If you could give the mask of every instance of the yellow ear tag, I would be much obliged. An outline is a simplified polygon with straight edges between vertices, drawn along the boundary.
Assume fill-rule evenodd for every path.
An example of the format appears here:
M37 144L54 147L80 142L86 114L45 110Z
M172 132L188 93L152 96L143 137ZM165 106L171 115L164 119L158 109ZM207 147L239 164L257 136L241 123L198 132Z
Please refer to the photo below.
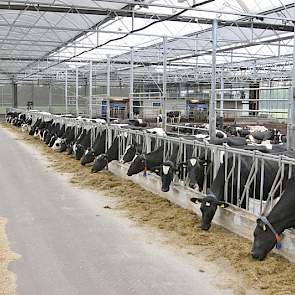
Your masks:
M263 231L266 231L266 225L263 225Z
M220 207L222 208L225 208L225 205L223 204L222 203Z
M205 162L204 161L203 166L207 166L207 162Z

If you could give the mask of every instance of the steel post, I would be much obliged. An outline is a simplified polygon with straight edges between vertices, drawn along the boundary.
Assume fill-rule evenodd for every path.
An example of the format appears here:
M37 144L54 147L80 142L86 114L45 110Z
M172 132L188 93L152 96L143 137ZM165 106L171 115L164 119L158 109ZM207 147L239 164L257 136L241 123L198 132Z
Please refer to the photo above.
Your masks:
M288 135L287 141L288 149L294 149L295 147L295 99L295 37L294 39L293 54L293 58L292 77L292 89L291 93L290 102L288 113L288 124L287 137ZM294 37L295 35L295 25L294 27Z
M165 35L163 38L163 72L162 91L161 102L162 122L162 126L165 131L166 129L166 124L167 120L166 115L166 108L167 90L167 38Z
M129 99L129 118L132 119L134 118L133 105L133 101L134 83L134 49L132 46L130 53L130 82Z
M76 97L75 101L76 103L76 115L78 118L79 114L79 80L78 76L79 74L79 70L77 66L76 68L76 93L75 91Z
M68 111L68 80L67 69L65 72L65 112L67 115Z
M223 71L221 74L220 87L221 85L220 101L220 129L224 128L223 127L224 119L224 82Z
M89 64L89 117L91 118L93 117L92 100L92 61L90 61Z
M211 94L209 106L209 134L211 139L214 139L216 136L216 61L217 41L217 34L218 24L217 19L214 19L212 25L212 69L211 90Z
M110 123L110 99L111 93L110 94L111 87L110 82L111 66L111 62L109 54L107 57L107 122Z
M50 82L49 87L49 113L52 113L52 85Z

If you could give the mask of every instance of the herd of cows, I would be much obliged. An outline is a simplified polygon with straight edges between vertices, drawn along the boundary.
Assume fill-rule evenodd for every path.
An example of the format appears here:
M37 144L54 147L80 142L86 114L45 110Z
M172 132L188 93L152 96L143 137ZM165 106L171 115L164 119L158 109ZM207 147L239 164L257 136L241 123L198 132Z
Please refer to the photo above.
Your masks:
M111 161L119 160L129 164L127 175L129 176L148 171L158 174L161 178L163 192L169 191L171 184L175 178L182 179L187 179L190 187L207 193L205 197L197 197L190 199L194 203L199 203L202 216L201 226L203 230L209 230L214 216L218 207L224 208L232 204L237 204L236 192L238 187L243 188L246 184L248 177L253 165L253 158L245 155L240 157L240 168L234 164L235 159L231 155L227 160L226 166L224 159L219 159L220 165L212 182L212 168L215 160L203 145L196 157L193 145L186 145L185 158L179 156L180 152L179 144L175 141L168 157L164 157L164 144L159 144L152 138L151 143L151 152L145 153L144 143L134 136L131 144L127 144L127 129L141 130L145 133L155 133L163 137L167 136L166 132L160 128L147 128L145 123L141 120L127 120L116 125L123 130L117 134L113 134L112 143L108 142L108 128L98 128L99 124L105 124L104 120L92 120L98 125L93 139L92 131L84 127L67 126L54 119L43 120L41 116L33 122L32 117L23 113L9 112L7 116L7 122L21 128L32 136L37 137L54 150L58 152L64 152L75 157L82 165L91 164L91 171L95 173L105 169ZM270 130L262 126L246 127L228 126L216 131L216 139L211 140L207 130L208 126L204 125L198 132L190 126L184 126L181 135L173 133L169 134L174 137L204 141L217 145L226 145L240 149L287 156L291 158L295 158L295 153L286 149L286 137L278 130L274 129ZM275 246L279 248L284 230L295 226L295 171L290 171L288 165L284 165L285 170L282 174L282 196L278 190L274 194L274 198L281 196L279 200L268 215L258 218L254 234L254 241L251 253L253 258L263 260ZM278 170L281 169L275 161L265 160L262 168L261 164L258 164L255 185L251 184L249 188L249 195L257 199L261 199L261 191L254 188L263 186L263 200L267 199L274 183ZM240 172L240 177L234 177L227 191L228 195L234 196L230 203L225 195L225 173L233 167L233 176ZM119 151L121 146L125 147L123 156L119 159ZM246 198L239 207L246 208ZM91 121L89 119L77 118L77 120ZM263 168L264 174L260 173Z

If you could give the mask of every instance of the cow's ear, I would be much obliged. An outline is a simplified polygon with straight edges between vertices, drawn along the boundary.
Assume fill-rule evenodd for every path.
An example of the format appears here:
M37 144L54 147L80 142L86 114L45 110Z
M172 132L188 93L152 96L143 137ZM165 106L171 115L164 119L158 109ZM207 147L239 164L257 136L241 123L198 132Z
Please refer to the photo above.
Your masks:
M187 167L187 161L183 162L181 162L176 165L183 167Z
M263 221L262 223L262 221L259 217L256 222L257 222L258 226L264 231L268 230L267 229L266 225L265 225Z
M205 167L206 167L210 164L210 160L206 159L208 160L203 160L201 164Z
M219 201L218 206L222 208L226 208L230 205L229 204L224 202L220 202Z
M194 203L198 203L197 202L201 203L203 199L204 198L191 198L190 201Z
M262 224L262 221L259 217L256 221L256 222L258 225Z
M161 169L161 166L157 166L153 168L153 170L154 172L159 173Z

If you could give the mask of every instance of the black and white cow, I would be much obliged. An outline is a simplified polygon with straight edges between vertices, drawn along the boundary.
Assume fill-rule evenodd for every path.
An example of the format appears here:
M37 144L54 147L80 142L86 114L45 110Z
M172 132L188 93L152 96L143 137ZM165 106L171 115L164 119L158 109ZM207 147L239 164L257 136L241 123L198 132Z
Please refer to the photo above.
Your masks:
M75 131L75 134L74 138L67 146L67 154L70 155L74 153L74 147L76 150L76 144L79 143L79 142L84 134L83 135L84 129L85 128L79 127L77 131L77 135Z
M66 150L66 140L68 136L69 136L72 131L73 126L67 126L67 127L62 135L57 138L54 143L52 147L53 150L61 152Z
M150 170L148 171L153 171L159 167L163 164L163 158L164 146L162 145L156 150L150 153L147 153L136 156L132 162L127 172L127 175L130 176L140 173L140 172Z
M48 146L52 148L55 144L56 140L61 138L64 134L66 130L65 129L65 124L61 125L63 126L57 126L54 133L52 135L50 140L48 144Z
M218 206L226 207L230 204L225 202L224 190L225 184L225 163L222 163L210 188L206 197L202 198L192 198L191 201L195 203L197 202L201 203L202 221L201 229L205 230L209 230L211 226L211 223ZM266 200L271 189L279 167L274 161L266 160L264 162L264 170L263 193L263 199ZM239 158L241 159L240 178L240 187L244 188L253 164L253 158L250 156L242 156ZM228 185L228 196L231 196L232 189L236 193L238 185L238 177L234 177L233 185ZM249 189L249 195L257 199L260 199L260 190L256 189L254 194L254 184L252 184ZM261 164L259 161L258 170L256 176L256 187L260 187L261 179ZM228 162L228 172L233 166L233 157L229 157ZM283 187L285 186L287 179L288 172L286 166L283 181ZM237 175L238 173L238 165L235 165L233 175ZM233 204L237 204L237 197L235 193L232 200ZM245 197L240 207L246 208L246 199ZM232 184L232 176L227 183Z
M61 139L57 139L53 147L53 149L58 151L61 152L65 152L67 149L75 139L75 126L68 126L64 135L63 135Z
M91 170L93 172L98 172L104 169L110 162L115 160L119 160L119 147L120 141L126 141L127 137L127 132L125 135L123 132L123 134L116 136L112 143L112 144L105 154L103 153L96 157L96 158Z
M36 130L40 125L42 121L42 119L40 118L38 118L31 128L30 132L29 130L29 135L33 136Z
M254 240L251 252L251 254L254 259L263 260L272 249L277 245L279 249L283 231L284 232L287 229L295 227L295 190L294 192L295 184L295 175L293 174L287 183L286 188L282 196L278 202L271 211L268 216L263 216L257 219L257 224L254 233Z
M81 164L84 165L85 165L94 161L97 156L104 153L105 152L106 138L106 132L105 129L102 133L97 135L92 147L90 147L85 151L83 156L81 159Z
M132 161L136 156L141 154L142 153L143 145L141 144L139 144L135 141L133 141L133 143L127 146L122 158L122 162L124 163L128 163Z
M85 150L89 148L91 144L91 130L88 130L88 132L85 128L80 138L75 144L73 148L75 158L77 159L75 160L80 160L82 157L85 151Z
M168 161L163 162L163 164L160 170L161 182L162 183L161 190L164 192L168 192L170 189L170 185L174 178L174 175L178 173L177 160L179 148L179 146L178 144L174 144L173 147L173 151L171 155L167 160Z

